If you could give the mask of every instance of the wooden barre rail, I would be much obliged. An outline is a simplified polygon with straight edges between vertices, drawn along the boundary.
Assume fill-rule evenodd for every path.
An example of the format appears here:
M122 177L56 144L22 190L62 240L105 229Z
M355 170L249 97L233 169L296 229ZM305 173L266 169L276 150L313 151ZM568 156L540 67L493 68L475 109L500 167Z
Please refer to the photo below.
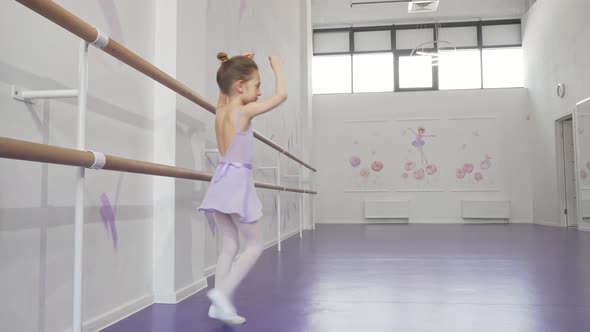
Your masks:
M180 95L195 103L211 113L215 114L215 107L191 89L163 71L159 69L149 62L109 37L107 45L102 50L126 64L158 82L176 92ZM50 0L15 0L89 43L94 43L97 39L99 35L97 29L57 4ZM318 170L293 155L280 146L255 130L253 135L259 140L293 160L314 172Z
M0 158L14 159L64 165L76 166L89 168L93 165L95 158L92 152L60 147L37 143L0 137ZM106 155L106 163L102 169L125 172L160 176L187 179L201 181L210 181L213 175L205 173L183 168L142 161L123 158L109 155ZM316 191L285 187L266 183L256 182L255 187L267 189L309 194L317 194Z

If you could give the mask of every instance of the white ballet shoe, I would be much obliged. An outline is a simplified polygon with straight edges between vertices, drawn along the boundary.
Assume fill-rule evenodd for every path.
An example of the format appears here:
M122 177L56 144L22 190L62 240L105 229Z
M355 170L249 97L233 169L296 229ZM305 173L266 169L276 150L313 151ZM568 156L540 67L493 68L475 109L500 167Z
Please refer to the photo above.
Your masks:
M209 309L208 316L211 318L219 320L228 325L240 325L245 323L246 319L245 318L240 316L235 313L229 313L223 312L216 307L216 306L212 304Z
M236 313L236 309L231 302L227 296L220 291L214 288L207 292L207 297L209 298L213 305L215 305L219 311L226 313L230 313L234 314Z

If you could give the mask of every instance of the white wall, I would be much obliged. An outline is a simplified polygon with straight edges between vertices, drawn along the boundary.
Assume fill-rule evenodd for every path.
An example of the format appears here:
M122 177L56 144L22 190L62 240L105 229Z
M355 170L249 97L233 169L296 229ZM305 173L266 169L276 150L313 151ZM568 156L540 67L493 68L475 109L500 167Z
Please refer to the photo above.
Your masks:
M461 222L460 200L511 200L512 222L532 222L532 210L530 170L528 160L528 142L524 137L531 122L525 119L530 109L526 89L499 89L494 90L439 91L429 92L349 94L339 95L314 95L313 102L315 123L314 134L317 139L314 152L314 163L326 170L318 178L317 223L363 223L363 198L388 198L411 201L411 223L450 223ZM496 180L499 191L465 192L454 192L455 160L448 153L438 162L441 174L440 192L398 192L396 187L392 185L386 188L390 192L344 192L349 176L350 140L357 135L368 134L345 131L344 121L363 120L381 120L390 121L417 118L432 118L441 119L445 131L436 135L452 137L455 123L446 119L450 117L495 117L499 140L499 154L498 159L502 166ZM388 176L399 176L398 172L389 172ZM387 156L394 159L400 156ZM384 132L382 138L390 133Z
M430 22L434 20L465 20L520 18L525 10L525 0L441 0L437 11L433 13L408 14L408 3L392 3L354 6L350 6L351 2L364 2L360 0L313 0L312 5L313 22L314 26L322 26L339 25L348 26L352 24L358 25L368 23L374 24L379 23L387 24L405 22Z
M153 302L155 293L162 302L178 301L205 286L205 269L215 262L215 240L210 234L203 215L195 211L207 188L206 183L100 171L87 171L85 227L84 319L87 330L95 330ZM215 73L219 65L214 55L221 49L235 55L240 50L256 51L263 79L263 94L271 94L274 82L267 61L267 55L278 54L284 57L290 100L280 109L255 121L255 128L301 157L303 149L302 128L305 121L307 95L302 70L306 62L300 59L306 40L305 15L309 8L297 0L279 5L272 1L250 3L242 10L243 18L238 22L239 7L234 2L177 0L172 11L156 10L157 1L137 3L98 1L83 2L58 1L67 9L96 26L147 60L158 65L210 101L216 101ZM0 298L12 300L0 303L0 331L63 331L71 327L72 305L74 168L0 159L0 249ZM158 84L101 52L91 48L87 148L127 158L159 162L199 170L205 170L203 147L214 147L213 116L181 97L172 96ZM10 99L10 86L14 84L30 89L76 88L79 39L16 2L5 2L0 7L1 42L4 47L0 59L0 102L3 111L0 115L0 136L75 148L76 101L39 101L34 106ZM298 228L299 195L283 193L281 233L291 233ZM264 205L265 238L270 243L276 239L275 191L258 190ZM116 211L116 223L119 241L117 251L100 215L102 193L107 195ZM256 165L268 165L276 161L276 152L258 142ZM291 174L297 170L292 162L282 156L280 165ZM272 174L256 173L256 180L273 182ZM283 183L295 187L296 182L284 178ZM8 31L19 31L17 36Z
M523 42L525 70L525 83L530 95L533 125L530 133L531 149L530 158L532 167L532 176L535 222L556 225L560 224L560 214L557 181L554 119L561 114L571 112L577 102L590 97L590 45L587 40L590 33L590 21L587 16L590 11L590 2L583 0L551 1L546 0L537 0L523 19ZM556 85L563 81L568 89L563 99L556 96ZM585 224L580 227L589 228Z
M0 159L0 289L0 331L62 331L71 326L72 306L74 191L75 168ZM152 191L149 176L87 170L86 186L84 276L84 316L86 321L97 319L115 309L128 309L151 303ZM76 100L38 101L34 106L18 102L10 98L10 86L14 84L30 89L62 89L76 88L79 39L13 0L0 3L0 39L3 51L0 58L0 136L75 148L76 124ZM87 124L87 147L114 155L143 160L152 160L152 81L91 47L89 57L89 94ZM147 1L141 6L128 2L80 1L57 1L61 5L97 26L149 61L153 61L153 1ZM105 228L99 212L102 192L106 194L116 211L116 223L119 239L118 250L114 249L112 239Z

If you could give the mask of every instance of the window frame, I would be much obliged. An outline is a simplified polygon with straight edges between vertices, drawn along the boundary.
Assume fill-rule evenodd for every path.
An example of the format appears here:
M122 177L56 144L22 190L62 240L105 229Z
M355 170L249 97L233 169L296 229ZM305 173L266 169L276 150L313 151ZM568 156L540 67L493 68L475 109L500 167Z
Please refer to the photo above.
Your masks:
M348 51L338 52L316 52L313 50L312 56L333 55L350 55L351 67L350 65L351 75L351 94L360 93L380 93L378 92L354 92L354 63L353 59L355 54L366 54L393 53L393 77L394 81L393 90L384 92L407 92L430 91L452 91L460 89L451 89L439 90L439 77L438 66L432 66L432 87L420 88L399 88L399 56L409 56L413 49L398 49L396 44L397 40L396 35L398 30L433 29L433 41L437 33L436 28L476 27L477 35L477 45L456 47L457 50L479 50L480 56L480 87L471 89L488 89L483 87L483 49L506 48L517 48L522 47L522 39L520 44L510 44L487 46L483 46L483 27L497 25L511 25L518 24L522 27L522 19L504 19L502 20L474 21L415 24L396 24L376 26L360 27L330 28L325 28L313 29L312 36L316 33L348 32L349 36L349 47ZM369 32L371 31L389 31L391 38L391 46L389 50L371 51L354 51L354 32ZM427 49L431 51L438 51L438 45L435 44L433 48Z

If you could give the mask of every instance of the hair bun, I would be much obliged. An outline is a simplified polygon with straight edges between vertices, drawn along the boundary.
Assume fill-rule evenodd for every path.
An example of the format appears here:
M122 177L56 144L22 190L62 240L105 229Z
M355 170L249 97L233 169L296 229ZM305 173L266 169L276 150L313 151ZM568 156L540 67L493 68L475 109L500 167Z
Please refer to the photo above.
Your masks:
M221 52L220 51L217 55L217 59L221 61L222 62L224 62L228 60L229 59L227 53Z

